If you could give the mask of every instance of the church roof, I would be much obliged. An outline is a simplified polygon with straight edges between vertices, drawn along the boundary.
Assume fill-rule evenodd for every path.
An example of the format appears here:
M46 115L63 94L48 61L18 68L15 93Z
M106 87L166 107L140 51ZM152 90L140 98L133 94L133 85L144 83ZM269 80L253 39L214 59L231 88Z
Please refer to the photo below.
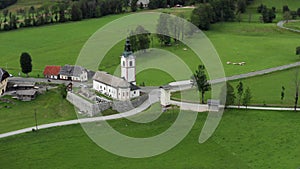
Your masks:
M106 72L102 71L97 71L94 76L93 79L94 80L116 88L130 88L131 91L137 90L141 89L140 88L132 83L127 82L125 79L114 76Z
M94 76L93 79L94 80L116 88L128 88L130 87L130 83L129 83L124 79L111 75L106 72L102 71L97 71Z
M1 82L10 76L8 72L1 68L0 69L0 76Z

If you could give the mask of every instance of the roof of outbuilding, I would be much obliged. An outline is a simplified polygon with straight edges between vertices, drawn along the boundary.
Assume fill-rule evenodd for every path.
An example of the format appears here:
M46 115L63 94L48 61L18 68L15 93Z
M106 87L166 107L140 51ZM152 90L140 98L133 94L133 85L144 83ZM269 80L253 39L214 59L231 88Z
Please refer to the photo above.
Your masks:
M1 68L0 69L0 76L1 82L10 76L8 72Z
M61 68L61 66L46 66L43 73L45 75L56 75L56 77L59 73Z
M80 66L74 65L76 66L70 65L66 65L62 67L61 68L59 73L60 75L73 76L78 77L83 73L81 72L87 71L86 69Z
M36 94L38 92L35 90L19 90L15 93L18 95L27 96L32 96Z

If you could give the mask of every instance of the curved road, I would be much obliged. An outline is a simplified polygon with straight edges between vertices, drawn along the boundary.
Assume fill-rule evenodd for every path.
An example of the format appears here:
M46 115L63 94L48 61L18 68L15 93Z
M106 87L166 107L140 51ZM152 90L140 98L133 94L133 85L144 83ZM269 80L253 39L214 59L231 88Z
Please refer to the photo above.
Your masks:
M159 95L160 93L158 89L154 90L149 93L149 99L144 102L143 104L138 107L127 112L105 116L90 118L85 118L72 120L66 121L58 122L47 124L40 125L39 124L38 129L44 129L54 127L70 125L74 124L85 123L100 121L110 120L123 118L126 117L132 116L141 112L145 110L150 106L155 103L159 101ZM20 134L28 132L30 132L37 127L34 126L32 127L31 127L14 131L6 133L0 134L0 138L2 138Z
M296 29L289 28L284 26L284 23L285 25L286 21L279 21L277 24L277 26L283 29L284 29L295 32L300 33L300 30ZM288 20L288 22L300 22L300 20Z

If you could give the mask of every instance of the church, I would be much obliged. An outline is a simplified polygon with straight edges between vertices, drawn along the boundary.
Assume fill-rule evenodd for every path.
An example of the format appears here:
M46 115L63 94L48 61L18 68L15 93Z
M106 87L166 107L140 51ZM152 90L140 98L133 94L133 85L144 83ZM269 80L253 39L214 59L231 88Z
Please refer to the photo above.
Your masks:
M109 74L109 73L102 71L97 71L94 76L93 79L93 89L94 89L102 94L103 94L116 100L127 101L133 98L140 96L140 88L136 86L136 56L134 56L132 51L131 49L131 45L129 40L127 37L125 46L124 51L121 57L121 77L117 77Z

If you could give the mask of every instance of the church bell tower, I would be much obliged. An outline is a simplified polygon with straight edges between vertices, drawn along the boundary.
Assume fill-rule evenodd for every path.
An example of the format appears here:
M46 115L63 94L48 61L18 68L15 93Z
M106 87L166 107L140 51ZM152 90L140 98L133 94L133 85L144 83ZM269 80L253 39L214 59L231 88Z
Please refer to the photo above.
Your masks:
M122 57L121 55L121 77L126 79L124 80L126 80L131 83L136 84L136 57L134 56L132 51L131 48L130 40L127 37L124 50Z

